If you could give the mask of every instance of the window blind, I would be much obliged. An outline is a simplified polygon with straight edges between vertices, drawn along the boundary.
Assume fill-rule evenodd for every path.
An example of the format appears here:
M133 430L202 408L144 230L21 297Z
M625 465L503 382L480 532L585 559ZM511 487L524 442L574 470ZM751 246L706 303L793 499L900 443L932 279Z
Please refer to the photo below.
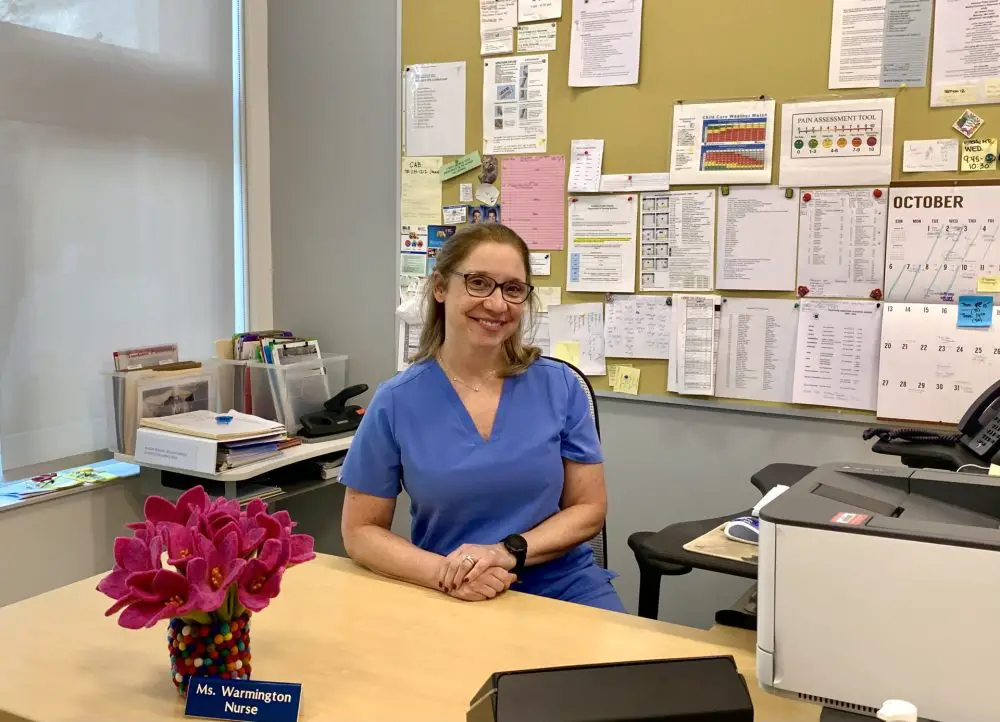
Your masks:
M241 246L233 208L240 208L234 91L234 26L239 14L230 0L0 0L0 451L6 470L108 447L109 384L100 371L110 368L113 349L175 341L186 358L211 357L214 339L232 334L239 309Z

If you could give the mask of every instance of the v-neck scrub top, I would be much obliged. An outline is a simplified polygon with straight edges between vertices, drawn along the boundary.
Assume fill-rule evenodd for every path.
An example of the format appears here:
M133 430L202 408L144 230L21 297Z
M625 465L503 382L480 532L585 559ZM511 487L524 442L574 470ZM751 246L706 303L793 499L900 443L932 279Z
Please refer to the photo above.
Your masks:
M564 482L563 458L587 465L604 461L585 393L566 365L545 358L536 360L523 374L505 379L490 438L483 439L449 379L434 359L417 363L379 387L352 442L342 470L342 483L358 491L383 498L395 498L405 488L411 500L411 541L418 547L445 556L464 543L487 545L497 543L510 534L523 534L559 511ZM524 568L512 589L618 611L625 610L609 580L614 576L596 564L591 548L583 543L557 559Z

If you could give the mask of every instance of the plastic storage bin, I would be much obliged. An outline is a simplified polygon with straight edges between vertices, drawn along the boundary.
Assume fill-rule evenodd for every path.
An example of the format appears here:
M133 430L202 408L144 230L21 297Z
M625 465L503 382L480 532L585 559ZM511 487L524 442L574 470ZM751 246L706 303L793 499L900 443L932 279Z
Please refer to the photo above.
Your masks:
M197 410L220 411L220 365L214 360L202 361L199 368L176 370L145 369L125 372L105 371L109 387L107 395L108 447L112 452L132 455L134 451L136 430L143 417L160 417Z
M297 433L301 426L300 420L303 415L323 410L324 403L344 388L348 356L337 354L323 354L320 358L289 364L273 364L249 361L217 360L222 367L220 389L221 403L223 407L277 421L284 424L289 435Z

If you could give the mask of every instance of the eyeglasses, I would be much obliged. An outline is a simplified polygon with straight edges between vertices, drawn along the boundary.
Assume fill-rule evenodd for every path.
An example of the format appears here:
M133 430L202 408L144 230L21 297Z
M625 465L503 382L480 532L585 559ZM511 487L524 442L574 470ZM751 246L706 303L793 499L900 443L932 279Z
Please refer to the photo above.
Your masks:
M491 296L499 285L503 299L512 304L522 304L528 299L534 287L529 284L515 280L511 280L500 283L491 277L481 273L465 273L455 272L454 275L464 278L466 290L471 297L484 298Z

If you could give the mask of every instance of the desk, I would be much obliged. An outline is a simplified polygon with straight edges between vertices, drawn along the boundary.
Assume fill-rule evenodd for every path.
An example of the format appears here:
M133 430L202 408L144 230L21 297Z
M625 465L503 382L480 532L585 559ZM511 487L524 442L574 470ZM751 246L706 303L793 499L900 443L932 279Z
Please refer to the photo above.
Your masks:
M489 602L466 604L438 593L374 576L344 559L324 555L286 573L282 594L252 622L253 676L265 680L303 683L302 722L325 720L463 721L470 699L493 671L558 665L656 658L732 654L749 684L758 719L773 722L816 722L821 710L816 706L768 695L756 686L753 633L736 630L702 631L513 592ZM129 631L102 615L108 601L94 590L96 577L0 609L0 635L6 651L0 682L0 722L78 722L83 718L109 722L178 720L183 706L170 680L164 623L151 630Z

